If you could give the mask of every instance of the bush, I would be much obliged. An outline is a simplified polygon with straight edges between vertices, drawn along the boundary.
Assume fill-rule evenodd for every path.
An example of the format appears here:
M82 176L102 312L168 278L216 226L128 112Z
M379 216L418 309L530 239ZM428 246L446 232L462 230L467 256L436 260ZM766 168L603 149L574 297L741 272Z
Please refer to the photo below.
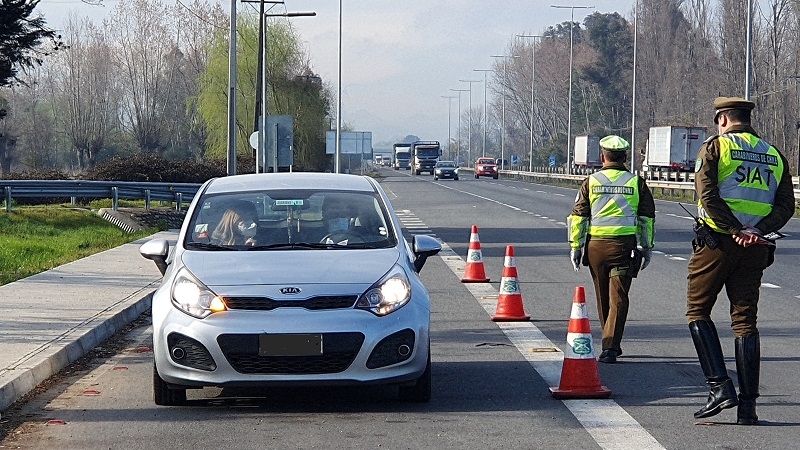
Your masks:
M216 162L204 163L198 163L192 160L169 161L151 153L138 153L127 157L116 156L97 165L92 169L88 170L81 178L91 180L150 182L191 183L202 183L213 177L226 176L225 166Z

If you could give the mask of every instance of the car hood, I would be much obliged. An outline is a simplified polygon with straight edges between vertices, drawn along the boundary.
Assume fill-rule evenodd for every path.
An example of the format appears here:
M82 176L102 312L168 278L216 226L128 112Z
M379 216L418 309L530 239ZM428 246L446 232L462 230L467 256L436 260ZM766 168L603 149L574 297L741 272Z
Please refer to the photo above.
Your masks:
M185 251L181 256L182 264L207 286L231 286L287 284L371 284L377 281L397 263L400 253L397 248L380 249L255 251Z

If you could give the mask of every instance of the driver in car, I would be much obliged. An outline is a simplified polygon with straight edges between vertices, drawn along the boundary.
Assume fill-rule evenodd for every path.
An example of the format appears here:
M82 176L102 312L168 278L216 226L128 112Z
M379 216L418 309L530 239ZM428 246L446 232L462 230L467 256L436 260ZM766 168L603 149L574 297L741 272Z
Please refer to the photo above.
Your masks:
M354 209L342 200L334 198L326 198L323 208L323 223L328 234L343 232L347 231L354 225L356 213Z

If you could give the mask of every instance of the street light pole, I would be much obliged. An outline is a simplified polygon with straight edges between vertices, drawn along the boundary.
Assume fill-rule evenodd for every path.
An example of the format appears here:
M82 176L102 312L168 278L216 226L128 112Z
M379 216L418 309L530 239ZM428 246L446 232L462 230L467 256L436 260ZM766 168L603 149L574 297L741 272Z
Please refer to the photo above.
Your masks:
M483 124L483 133L482 152L482 156L485 157L486 155L486 149L487 127L488 118L487 101L487 72L495 72L491 69L472 69L475 71L484 73L484 109L483 113L484 117Z
M472 159L471 154L471 117L472 105L471 101L472 97L472 83L479 82L479 80L460 80L458 81L469 83L469 100L468 123L468 140L467 163L471 162Z
M459 118L458 123L459 123L457 135L457 142L458 140L457 148L457 152L456 163L459 164L460 152L460 142L461 120L461 93L469 91L466 89L451 89L449 91L458 92L458 114Z
M236 55L236 34L237 9L236 0L231 0L229 50L228 105L228 127L227 132L228 136L227 145L227 175L236 175L236 146L237 142L236 133L236 78L237 72L236 68L237 64Z
M443 98L448 99L448 154L452 159L452 151L451 144L452 140L451 133L451 112L452 100L458 97L455 96L440 96Z
M341 113L342 109L341 105L342 89L342 13L342 0L339 0L339 25L338 48L338 73L337 114L335 152L335 173L340 173L340 165L339 161L341 141Z
M638 18L638 7L639 1L636 0L634 8L634 29L633 52L633 63L632 86L632 96L631 139L630 143L631 153L631 172L636 173L636 158L635 134L636 132L636 75L637 53Z
M752 42L752 8L753 10L752 0L747 0L747 14L746 45L746 63L745 86L745 90L744 97L746 100L750 100L751 72L751 64L752 56L751 52Z
M531 46L532 63L531 80L531 99L530 134L529 167L529 172L533 172L533 160L534 138L534 120L535 90L535 52L536 38L545 37L541 35L517 35L518 37L525 38L533 38L533 42Z
M501 155L500 170L504 170L505 160L504 146L505 126L505 105L506 95L507 73L507 63L506 59L513 57L519 57L515 55L492 55L493 58L503 58L503 86L501 122Z
M569 65L568 110L567 148L567 173L572 173L572 164L573 166L571 143L571 113L572 93L573 71L573 35L574 13L574 9L591 9L595 6L572 6L550 5L554 8L567 9L567 8L571 10L570 32L570 44Z

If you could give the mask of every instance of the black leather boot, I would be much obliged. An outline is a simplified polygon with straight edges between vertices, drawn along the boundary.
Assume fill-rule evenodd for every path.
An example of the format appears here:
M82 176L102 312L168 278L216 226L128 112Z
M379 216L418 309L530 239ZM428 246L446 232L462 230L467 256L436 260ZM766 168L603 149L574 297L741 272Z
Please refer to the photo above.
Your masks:
M737 410L737 423L741 425L758 425L758 418L756 414L756 399L759 395L760 353L760 339L758 334L752 334L735 338L735 346L737 373L740 391L739 398L739 404Z
M689 324L691 334L706 381L710 388L707 404L702 408L693 414L695 418L703 418L713 416L725 409L738 405L737 395L734 385L727 373L718 334L712 321L694 321Z

